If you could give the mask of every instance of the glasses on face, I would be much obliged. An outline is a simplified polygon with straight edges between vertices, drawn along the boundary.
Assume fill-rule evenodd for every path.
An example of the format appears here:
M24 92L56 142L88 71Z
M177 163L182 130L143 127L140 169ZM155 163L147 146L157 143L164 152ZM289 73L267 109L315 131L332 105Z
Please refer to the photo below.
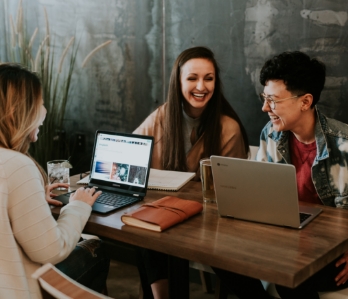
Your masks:
M259 98L263 105L266 100L267 103L273 111L276 107L276 103L291 99L297 98L302 96L305 94L298 95L283 99L278 100L274 100L273 101L272 96L267 95L264 93L260 93L259 96Z

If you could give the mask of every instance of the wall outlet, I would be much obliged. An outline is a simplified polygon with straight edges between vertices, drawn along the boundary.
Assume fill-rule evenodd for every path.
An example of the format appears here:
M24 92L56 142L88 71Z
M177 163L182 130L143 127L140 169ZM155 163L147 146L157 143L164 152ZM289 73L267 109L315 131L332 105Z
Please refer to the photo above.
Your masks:
M86 148L86 135L84 134L76 134L75 137L75 150L79 152L84 151Z

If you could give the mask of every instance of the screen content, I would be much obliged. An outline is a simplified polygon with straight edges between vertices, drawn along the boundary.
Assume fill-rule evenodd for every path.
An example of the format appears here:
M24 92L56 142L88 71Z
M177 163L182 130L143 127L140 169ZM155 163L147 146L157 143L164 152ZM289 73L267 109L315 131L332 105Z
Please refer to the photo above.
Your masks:
M100 180L120 183L142 187L144 187L148 169L148 165L150 157L151 143L153 141L139 138L120 136L98 133L92 168L91 178Z

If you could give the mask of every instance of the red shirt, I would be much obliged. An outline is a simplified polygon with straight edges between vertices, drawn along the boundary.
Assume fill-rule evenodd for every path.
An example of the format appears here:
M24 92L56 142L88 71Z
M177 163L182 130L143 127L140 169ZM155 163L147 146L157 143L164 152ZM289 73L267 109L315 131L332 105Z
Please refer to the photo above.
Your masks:
M316 142L308 144L304 144L297 140L293 133L291 135L290 140L290 147L291 163L295 166L296 170L297 185L298 191L298 197L300 201L303 201L318 204L322 204L321 200L320 200L313 183L311 176L311 168L315 158L316 154Z

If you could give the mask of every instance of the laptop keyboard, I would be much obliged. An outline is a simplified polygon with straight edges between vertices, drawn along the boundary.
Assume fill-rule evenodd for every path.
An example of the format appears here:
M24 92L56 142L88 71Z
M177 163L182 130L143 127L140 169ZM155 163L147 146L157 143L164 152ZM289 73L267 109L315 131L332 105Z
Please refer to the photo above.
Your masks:
M97 198L96 202L102 204L119 208L132 204L139 201L139 198L120 195L111 193L106 193L104 190L103 193Z
M302 223L312 215L312 214L303 213L299 213L300 219L300 223Z

